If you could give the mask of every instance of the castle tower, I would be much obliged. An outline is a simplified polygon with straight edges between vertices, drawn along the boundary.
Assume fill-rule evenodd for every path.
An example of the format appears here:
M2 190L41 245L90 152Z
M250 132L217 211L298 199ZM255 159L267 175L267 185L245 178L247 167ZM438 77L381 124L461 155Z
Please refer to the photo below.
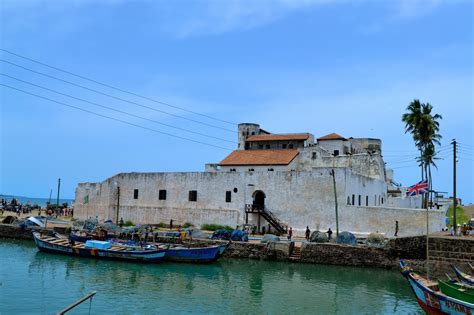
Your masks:
M245 141L248 136L255 135L259 135L260 133L260 126L259 124L249 123L242 123L238 125L238 150L244 150L245 148Z

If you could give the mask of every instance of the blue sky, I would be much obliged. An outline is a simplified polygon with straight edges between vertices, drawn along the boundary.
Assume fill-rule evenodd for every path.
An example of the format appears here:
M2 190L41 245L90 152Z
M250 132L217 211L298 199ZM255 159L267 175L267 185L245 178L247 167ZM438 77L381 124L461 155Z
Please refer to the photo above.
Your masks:
M382 139L385 159L390 167L395 168L395 180L409 186L419 180L420 174L413 159L417 154L410 135L404 133L401 117L410 101L416 98L434 105L434 111L443 115L441 130L443 137L438 170L434 172L434 188L452 195L452 160L449 143L455 137L460 144L458 171L458 195L466 202L473 202L474 133L473 128L473 1L333 1L329 0L275 1L119 1L58 1L3 0L1 4L1 48L173 105L231 122L256 122L271 133L310 132L317 136L335 132L347 137L370 137ZM0 73L166 124L223 139L231 142L205 137L114 112L47 91L2 75L1 83L39 95L153 129L227 148L222 149L182 140L99 117L0 86L1 116L0 193L46 197L61 176L63 196L73 198L76 183L101 181L119 172L202 171L206 162L220 162L235 146L236 126L128 95L45 67L0 51L0 68ZM134 102L179 116L185 119L133 105L42 76L15 66L11 63L54 76ZM230 131L195 123L188 119L201 121Z

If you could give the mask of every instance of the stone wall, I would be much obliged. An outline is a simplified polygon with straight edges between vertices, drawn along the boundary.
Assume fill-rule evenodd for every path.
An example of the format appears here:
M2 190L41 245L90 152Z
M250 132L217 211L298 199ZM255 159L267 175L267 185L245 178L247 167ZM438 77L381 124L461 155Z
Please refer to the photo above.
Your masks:
M323 264L354 266L364 266L375 267L392 268L397 267L397 263L386 249L376 248L372 248L364 246L354 246L326 243L306 243L302 245L301 254L301 262Z
M430 259L438 261L449 262L474 262L474 238L462 238L462 239L450 237L438 237L436 238L429 238L429 251Z

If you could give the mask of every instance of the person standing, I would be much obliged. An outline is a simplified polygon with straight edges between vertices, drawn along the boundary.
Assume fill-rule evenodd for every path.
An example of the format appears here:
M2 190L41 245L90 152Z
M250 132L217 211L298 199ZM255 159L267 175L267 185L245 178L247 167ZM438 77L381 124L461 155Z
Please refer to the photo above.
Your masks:
M171 231L173 228L173 219L170 219L169 228Z
M310 238L310 234L311 232L308 225L305 232L306 241L307 240L308 242Z
M330 227L327 232L328 236L328 240L331 240L332 239L332 235L333 233Z
M396 237L398 236L399 228L399 223L397 220L395 223L395 232L394 236Z
M291 241L293 232L292 229L292 227L290 227L288 231L288 233L287 237L289 241Z

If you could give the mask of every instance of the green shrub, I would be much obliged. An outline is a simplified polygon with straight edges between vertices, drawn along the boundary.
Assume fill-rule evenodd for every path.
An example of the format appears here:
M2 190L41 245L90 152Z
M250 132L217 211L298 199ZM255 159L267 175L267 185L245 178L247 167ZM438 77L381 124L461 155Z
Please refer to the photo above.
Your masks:
M456 209L456 224L461 224L469 222L470 219L469 216L465 215L464 210L461 206L457 206ZM454 207L450 206L447 213L447 217L449 218L449 225L453 224L454 221L452 220L454 219L453 212L453 208Z
M125 220L124 226L134 226L135 225L131 220L127 220L126 222Z
M227 225L211 224L203 224L202 226L201 224L201 229L204 230L211 231L222 230L222 229L231 231L235 230L233 228Z
M193 223L186 222L183 224L183 228L187 228L195 225L191 224Z
M169 224L166 224L162 222L161 222L157 224L157 227L161 228L165 228L169 227Z

